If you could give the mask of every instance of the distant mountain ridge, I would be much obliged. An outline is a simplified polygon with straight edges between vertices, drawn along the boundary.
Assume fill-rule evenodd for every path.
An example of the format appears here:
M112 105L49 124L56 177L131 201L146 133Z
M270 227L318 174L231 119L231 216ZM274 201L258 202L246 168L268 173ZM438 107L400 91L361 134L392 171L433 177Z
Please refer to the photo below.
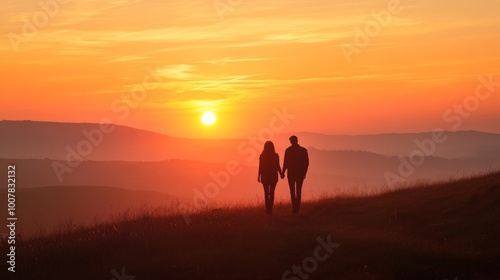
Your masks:
M137 161L151 161L180 158L187 159L198 159L199 150L203 150L206 155L206 160L213 161L224 161L229 155L221 154L222 148L230 145L234 146L239 142L235 140L191 139L172 137L157 133L114 124L112 128L93 123L64 123L29 121L0 121L0 157L25 159L34 158L66 159L70 155L78 154L85 160L114 160Z
M330 150L361 150L389 156L401 155L405 155L418 148L415 142L428 140L432 140L432 132L410 133L398 133L363 135L331 135L303 132L297 134L303 143L314 143L311 145L319 149ZM446 140L442 143L436 143L436 150L433 155L438 157L451 158L496 157L500 156L500 134L489 133L477 131L443 131L443 136Z
M153 161L169 159L184 159L214 162L225 162L231 158L256 164L256 156L260 151L260 143L251 143L246 139L194 139L174 137L120 125L114 125L111 132L107 132L99 124L89 123L65 123L30 121L0 121L0 158L38 158L65 159L71 152L92 150L85 156L81 156L85 160L114 160L137 161ZM350 150L365 151L387 156L407 156L413 151L419 148L414 141L424 141L431 138L432 133L402 133L367 135L331 135L303 132L297 133L301 145L322 150ZM445 132L446 139L445 143L436 143L436 148L432 156L454 159L463 158L500 158L500 134L471 131L459 131L455 132ZM288 140L289 134L276 134L273 140L280 154L289 144Z

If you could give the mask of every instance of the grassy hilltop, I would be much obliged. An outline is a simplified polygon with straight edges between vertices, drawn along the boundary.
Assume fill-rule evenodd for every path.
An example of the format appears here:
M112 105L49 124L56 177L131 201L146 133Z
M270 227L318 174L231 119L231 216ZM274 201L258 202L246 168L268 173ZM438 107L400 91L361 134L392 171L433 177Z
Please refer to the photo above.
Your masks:
M126 275L135 276L134 280L175 279L440 279L500 279L500 172L478 177L450 182L418 186L369 197L323 199L316 202L305 203L298 217L290 214L290 205L277 205L273 217L265 217L263 208L237 208L215 210L193 215L188 226L181 216L165 216L147 213L140 217L28 240L19 242L15 279L118 279L112 270L121 276L123 267ZM327 240L341 245L335 249L321 247ZM292 268L293 264L300 270L297 274Z

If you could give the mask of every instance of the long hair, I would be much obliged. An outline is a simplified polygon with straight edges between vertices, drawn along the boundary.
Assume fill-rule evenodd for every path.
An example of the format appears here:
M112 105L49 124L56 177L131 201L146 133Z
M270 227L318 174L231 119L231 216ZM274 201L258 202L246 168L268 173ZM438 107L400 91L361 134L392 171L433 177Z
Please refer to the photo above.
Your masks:
M266 141L264 145L264 148L262 152L262 155L274 155L275 153L275 148L273 142L269 141Z

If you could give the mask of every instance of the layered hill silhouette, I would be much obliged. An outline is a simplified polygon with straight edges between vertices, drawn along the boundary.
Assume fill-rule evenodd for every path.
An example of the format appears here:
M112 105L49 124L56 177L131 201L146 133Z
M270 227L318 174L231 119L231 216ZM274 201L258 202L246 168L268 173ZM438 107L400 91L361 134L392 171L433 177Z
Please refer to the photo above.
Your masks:
M27 213L44 213L48 231L62 223L66 223L74 205L84 205L70 198L86 197L88 205L116 205L115 210L129 209L136 210L141 206L124 198L143 192L155 194L162 201L177 201L199 210L200 199L211 205L234 201L247 201L258 203L262 197L262 187L257 181L257 159L263 145L258 138L238 139L192 139L178 138L123 126L114 126L111 132L109 127L96 124L39 122L28 121L0 121L0 166L17 165L18 188L25 189L23 193L24 201L40 201L23 206ZM306 133L297 133L300 143L309 149L310 168L303 192L305 199L315 199L319 197L343 194L354 195L376 194L397 187L388 183L387 173L401 176L401 170L408 172L409 157L413 151L419 151L415 141L426 141L433 133L343 136ZM402 183L407 184L421 180L429 181L456 178L500 168L499 135L469 131L465 132L446 132L448 139L445 143L436 143L434 153L422 158L422 164L414 167ZM73 215L73 224L87 223L105 210L105 206L88 207L93 210ZM276 134L273 140L280 156L289 144L287 134ZM276 196L278 200L288 200L289 193L286 181L282 180L278 183ZM32 233L40 228L35 221L21 226L26 233ZM68 200L62 204L58 195L47 195L52 192L67 193ZM42 205L57 205L58 211L43 212ZM215 195L206 193L206 186L219 186ZM228 164L236 164L237 173L231 174L227 172Z
M204 151L203 160L212 161L226 161L230 156L226 147L236 147L239 140L199 139L190 139L171 137L157 133L118 125L106 126L93 123L64 123L29 121L0 121L0 157L20 159L34 158L41 159L45 158L63 160L69 156L73 159L75 154L79 155L85 160L113 160L136 161L151 161L180 158L185 159L199 159L199 151ZM88 143L90 143L91 152L87 154ZM79 147L84 152L79 154Z
M75 228L68 232L24 240L19 247L19 262L24 265L16 274L16 279L36 275L38 279L78 279L112 279L115 273L143 279L292 279L306 276L311 279L499 279L500 273L500 172L478 177L428 185L419 185L374 196L353 198L339 197L305 203L301 214L297 216L290 214L290 204L277 205L274 217L266 217L260 207L221 209L192 214L189 226L181 216L167 216L146 211L141 216L92 226L87 228ZM7 262L2 262L2 270Z
M82 158L86 160L154 161L169 159L187 159L213 162L226 161L230 159L244 160L250 163L255 163L254 151L260 153L265 139L259 139L256 134L245 139L193 139L172 137L157 133L118 125L112 127L89 123L64 123L29 121L0 121L0 158L34 158L65 159L72 150L78 150L78 145L84 142L93 142L92 152ZM297 133L300 143L306 147L311 147L321 150L341 150L364 151L386 156L408 155L419 147L414 142L432 139L432 132L422 133L364 135L328 135L313 133ZM455 132L443 132L443 136L446 140L442 143L437 143L432 156L450 159L464 158L495 159L500 157L500 134L496 134L473 131L459 131ZM273 140L278 148L282 150L289 145L288 134L275 134Z
M190 139L171 137L153 132L115 125L111 127L96 124L39 122L27 121L0 121L0 158L9 159L43 159L58 160L72 171L74 166L84 161L115 161L146 162L176 159L210 163L224 163L235 161L244 166L256 166L258 156L266 139L251 136L247 139ZM356 178L371 183L379 184L386 181L383 175L386 171L396 172L402 161L399 157L408 158L414 152L427 156L423 165L418 167L409 179L439 178L471 173L500 166L500 135L469 131L462 132L444 132L444 143L431 143L432 133L366 135L350 136L326 135L307 133L298 133L301 144L310 149L312 172L344 177ZM278 153L283 154L284 149L289 145L288 139L289 135L277 134L274 138ZM37 184L27 183L25 187L36 186L55 185L40 177ZM31 163L33 171L29 174L39 174L36 169L43 169L43 162ZM110 185L102 181L99 185ZM416 142L427 143L419 146ZM51 174L55 172L43 172L43 174Z
M304 143L313 143L310 145L323 150L361 150L389 156L406 155L417 148L416 141L422 142L427 139L432 139L432 132L425 133L400 133L365 135L329 135L313 133L297 133ZM450 159L463 158L496 158L500 157L500 134L488 133L476 131L443 131L444 143L436 143L436 149L432 156Z

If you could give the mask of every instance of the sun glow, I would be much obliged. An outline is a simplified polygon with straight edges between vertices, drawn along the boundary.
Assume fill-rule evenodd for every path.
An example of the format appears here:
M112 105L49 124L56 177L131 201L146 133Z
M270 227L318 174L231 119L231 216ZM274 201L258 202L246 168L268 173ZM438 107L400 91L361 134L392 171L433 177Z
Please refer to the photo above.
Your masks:
M208 125L213 125L216 121L216 117L214 113L210 112L206 112L202 115L201 119L203 124Z

